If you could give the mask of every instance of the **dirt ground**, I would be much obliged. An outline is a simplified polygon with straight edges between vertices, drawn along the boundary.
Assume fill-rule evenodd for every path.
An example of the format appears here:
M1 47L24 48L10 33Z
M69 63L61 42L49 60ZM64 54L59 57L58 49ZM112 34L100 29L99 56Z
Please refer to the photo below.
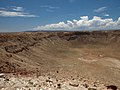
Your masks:
M114 30L116 31L100 31L86 32L88 31L82 32L32 32L10 33L0 33L0 72L3 73L16 73L22 75L35 74L38 76L42 76L48 74L53 74L59 79L75 77L77 77L77 76L86 78L90 80L97 81L97 80L103 83L107 86L108 85L114 85L118 87L119 89L120 85L120 35L120 31ZM74 89L69 89L72 90L76 90ZM80 89L75 89L78 90Z

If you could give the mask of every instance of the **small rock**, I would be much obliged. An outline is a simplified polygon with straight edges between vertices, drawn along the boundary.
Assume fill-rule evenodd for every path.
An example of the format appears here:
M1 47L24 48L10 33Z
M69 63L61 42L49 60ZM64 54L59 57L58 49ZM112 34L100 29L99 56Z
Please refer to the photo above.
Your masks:
M1 73L0 76L0 78L5 78L4 74Z
M88 90L96 90L98 89L92 88L88 88Z
M55 80L58 82L58 79Z
M74 87L78 87L80 85L77 83L69 83L69 85Z
M10 80L6 78L4 81L8 81Z
M61 84L57 84L57 88L61 89Z
M12 54L6 54L6 56L10 58L11 56L12 58Z
M48 82L51 83L49 82L53 83L53 81L52 80L48 80L47 78L46 82Z
M117 90L117 86L113 85L105 86L108 88L106 89Z
M56 72L59 73L59 71Z
M86 88L90 87L86 84L84 84L82 85Z

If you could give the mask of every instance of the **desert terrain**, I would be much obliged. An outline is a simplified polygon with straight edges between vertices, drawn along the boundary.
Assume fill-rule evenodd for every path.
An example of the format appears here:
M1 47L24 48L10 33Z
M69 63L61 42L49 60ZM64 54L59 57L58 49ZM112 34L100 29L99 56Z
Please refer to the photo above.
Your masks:
M118 30L113 30L109 31L88 31L56 32L28 32L6 33L0 33L0 89L3 90L119 90L120 86L120 31Z

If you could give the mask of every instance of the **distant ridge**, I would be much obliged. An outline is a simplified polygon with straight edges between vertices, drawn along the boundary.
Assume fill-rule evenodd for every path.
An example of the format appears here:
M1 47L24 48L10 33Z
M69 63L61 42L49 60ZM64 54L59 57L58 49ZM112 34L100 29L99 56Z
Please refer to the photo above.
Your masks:
M87 32L98 31L104 31L102 32L107 31L119 31L119 29L115 30L34 30L22 31L23 32L84 32L89 31Z

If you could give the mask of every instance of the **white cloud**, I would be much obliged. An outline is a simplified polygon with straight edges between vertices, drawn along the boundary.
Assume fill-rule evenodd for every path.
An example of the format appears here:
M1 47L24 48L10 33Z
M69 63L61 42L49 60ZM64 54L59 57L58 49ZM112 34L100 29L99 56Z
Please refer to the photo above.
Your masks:
M107 12L106 14L107 8L108 7L101 7L99 8L94 10L94 12L98 13L106 17L110 16Z
M48 5L43 5L39 7L44 8L45 8L47 12L53 12L57 9L60 9L60 7L56 7Z
M86 20L84 21L88 20L88 16L84 16L80 17L81 19L82 20Z
M117 19L119 20L113 21L113 19L111 18L102 19L101 17L94 16L93 19L91 19L89 20L88 16L81 16L79 20L75 20L75 19L71 21L68 20L65 24L65 22L61 22L53 24L50 24L42 26L38 26L33 29L36 30L101 30L116 29L120 29L120 17Z
M94 12L100 13L105 11L107 8L108 7L101 7L99 8L94 10Z
M54 9L59 9L61 7L56 7L48 5L41 5L43 6L39 6L43 8Z
M108 14L104 14L104 16L109 17L107 16L111 16Z
M54 10L48 9L45 10L48 12L54 12Z
M6 11L0 11L0 16L7 17L37 17L34 15L30 15L29 13L19 12Z
M4 8L5 9L0 8L0 16L3 17L38 17L35 15L33 15L23 11L25 10L21 7L17 7L16 6L9 8L10 9Z
M6 8L0 7L0 10L6 10Z
M23 7L18 7L14 6L12 9L15 11L24 11Z

